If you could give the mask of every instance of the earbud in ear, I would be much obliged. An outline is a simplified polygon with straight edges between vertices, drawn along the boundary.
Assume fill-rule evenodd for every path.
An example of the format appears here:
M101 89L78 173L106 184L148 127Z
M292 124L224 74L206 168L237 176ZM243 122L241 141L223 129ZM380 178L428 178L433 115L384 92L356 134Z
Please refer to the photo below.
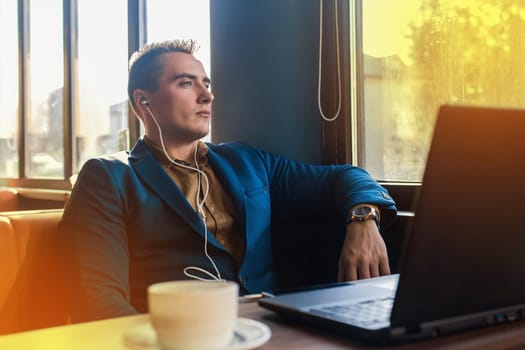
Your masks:
M142 105L149 106L149 102L144 98L143 99L142 97L140 102Z

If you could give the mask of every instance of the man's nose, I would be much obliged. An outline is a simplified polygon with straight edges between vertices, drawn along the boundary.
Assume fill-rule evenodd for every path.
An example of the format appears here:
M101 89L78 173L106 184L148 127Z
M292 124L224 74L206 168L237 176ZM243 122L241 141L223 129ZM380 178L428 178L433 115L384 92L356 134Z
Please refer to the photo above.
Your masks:
M214 99L214 95L207 89L203 89L202 93L199 95L198 102L204 104L211 103Z

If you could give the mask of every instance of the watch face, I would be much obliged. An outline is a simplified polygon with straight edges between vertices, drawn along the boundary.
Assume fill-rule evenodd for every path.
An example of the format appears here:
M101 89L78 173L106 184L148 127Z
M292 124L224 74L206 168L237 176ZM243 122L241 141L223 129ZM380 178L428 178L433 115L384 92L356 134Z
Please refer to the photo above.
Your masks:
M361 217L363 217L371 213L372 209L371 207L366 206L363 206L356 208L353 213L355 215Z

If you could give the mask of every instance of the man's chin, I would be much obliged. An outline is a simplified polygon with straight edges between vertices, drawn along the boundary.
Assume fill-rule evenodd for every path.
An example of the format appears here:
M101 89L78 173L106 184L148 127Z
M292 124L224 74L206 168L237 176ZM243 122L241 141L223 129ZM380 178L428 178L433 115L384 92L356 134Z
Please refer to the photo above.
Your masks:
M205 132L202 132L196 135L197 137L197 139L201 139L205 138L209 136L209 130Z

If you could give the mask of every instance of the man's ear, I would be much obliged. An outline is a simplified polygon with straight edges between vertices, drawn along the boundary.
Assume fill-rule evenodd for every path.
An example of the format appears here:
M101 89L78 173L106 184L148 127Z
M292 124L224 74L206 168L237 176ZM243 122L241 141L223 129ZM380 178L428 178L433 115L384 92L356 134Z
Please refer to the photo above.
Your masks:
M136 89L133 93L133 104L135 111L135 113L139 119L143 122L144 122L144 118L147 113L148 113L147 108L149 104L145 95L145 91L141 89Z
M141 89L135 89L133 93L133 100L134 104L139 111L143 105L142 102L143 101L147 101L147 99L145 95L145 91Z

